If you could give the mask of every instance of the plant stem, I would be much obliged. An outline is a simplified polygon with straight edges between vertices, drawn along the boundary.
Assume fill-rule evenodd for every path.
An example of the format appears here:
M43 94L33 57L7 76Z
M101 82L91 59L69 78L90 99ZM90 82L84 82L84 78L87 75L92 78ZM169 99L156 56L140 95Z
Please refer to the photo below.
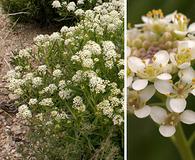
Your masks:
M191 147L192 145L195 141L195 130L189 139L188 142Z
M195 160L192 153L190 146L187 140L182 127L180 123L177 128L177 130L174 136L173 138L172 136L172 140L176 146L181 156L182 160Z

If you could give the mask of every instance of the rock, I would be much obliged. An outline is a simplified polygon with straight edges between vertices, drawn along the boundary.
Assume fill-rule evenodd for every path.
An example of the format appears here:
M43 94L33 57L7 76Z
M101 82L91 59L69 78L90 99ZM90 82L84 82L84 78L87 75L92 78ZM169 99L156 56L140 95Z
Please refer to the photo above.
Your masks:
M12 126L11 131L16 135L23 133L22 132L21 127L17 125L13 125L15 126Z
M14 101L15 100L16 100L20 97L18 95L10 93L11 94L8 94L9 99Z

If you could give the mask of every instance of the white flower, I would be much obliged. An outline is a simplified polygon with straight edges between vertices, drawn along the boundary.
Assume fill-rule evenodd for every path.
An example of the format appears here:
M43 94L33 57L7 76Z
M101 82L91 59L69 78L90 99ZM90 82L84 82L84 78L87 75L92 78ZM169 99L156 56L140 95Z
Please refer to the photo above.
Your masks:
M124 77L124 69L123 69L119 71L118 75L120 79L123 79Z
M58 94L61 99L69 99L71 96L72 91L70 89L67 89L59 91L59 94Z
M183 69L178 72L178 76L179 76L181 81L185 83L189 83L188 84L192 83L193 79L195 79L195 72L193 68L192 67L188 67L188 68Z
M21 88L16 88L18 89L14 90L14 94L18 95L19 96L23 95L24 92L23 91Z
M27 74L23 76L23 78L25 81L32 80L34 75L32 74L34 73L27 73Z
M52 7L55 8L60 8L61 6L60 2L58 0L54 0L52 4Z
M173 92L173 88L172 81L166 80L168 81L160 80L156 80L154 83L154 85L157 91L165 95L167 95Z
M57 116L58 112L56 110L52 110L54 111L50 111L52 112L50 113L52 117L53 117Z
M47 93L47 92L52 94L56 91L58 87L54 84L49 84L49 86L44 88L43 91L43 93Z
M116 115L113 117L113 121L114 125L121 125L123 122L124 121L122 116L120 115Z
M70 2L67 6L67 10L70 11L75 11L76 7L76 4L74 2Z
M73 108L77 109L78 111L83 112L85 111L86 107L83 103L83 99L79 96L76 96L73 100Z
M83 48L83 50L88 50L89 51L94 55L100 55L101 53L101 48L99 44L95 42L90 40L90 42L89 40Z
M186 110L180 114L172 112L168 113L167 112L166 110L160 107L154 106L156 107L151 107L151 111L150 115L153 121L159 124L160 126L159 130L162 136L163 135L165 137L171 137L176 131L175 127L180 121L186 124L194 124L195 122L195 112L194 112L190 110Z
M62 39L61 38L60 34L58 32L54 32L49 36L51 37L49 37L51 41L54 41Z
M59 87L59 89L65 89L63 88L67 85L66 84L65 80L60 80L58 85Z
M61 5L66 6L67 4L67 2L65 1L61 3L63 4Z
M67 33L68 31L68 27L67 26L63 26L60 31L62 33Z
M36 77L32 79L32 81L33 87L37 87L41 85L42 85L42 78L40 77Z
M18 113L24 118L31 118L32 116L32 114L30 110L25 110L21 113Z
M168 97L167 104L171 110L177 113L183 112L186 107L186 98L188 97L189 93L193 93L193 89L191 84L187 84L182 82L183 81L179 81L174 84L171 83L173 82L167 81L162 81L158 80L157 82L156 80L154 84L156 89L162 94L166 95Z
M115 97L109 97L109 100L112 107L115 107L120 105L120 101L119 98Z
M38 100L36 98L34 99L30 99L28 104L31 106L32 105L33 105L37 104Z
M23 105L19 107L18 110L18 115L21 116L21 117L26 119L27 118L31 118L32 116L32 114L27 105Z
M128 103L128 108L139 118L143 118L147 117L150 113L151 107L148 105L146 105L147 101L152 98L152 97L155 93L155 89L153 85L150 85L148 86L144 89L143 90L138 92L136 91L129 91L128 94L128 100L127 105Z
M78 0L77 3L77 4L82 5L80 4L84 4L84 0Z
M104 115L110 118L112 117L114 111L113 106L112 107L109 101L110 100L104 100L97 105L97 109L102 111L103 115Z
M83 77L82 73L83 75L83 71L79 70L77 71L76 71L75 75L72 77L72 81L78 83L82 81Z
M75 11L75 15L78 16L83 16L84 14L84 10L80 9L78 9Z
M95 91L97 93L104 93L105 91L106 86L104 82L104 80L99 77L95 77L97 76L93 77L92 77L89 82L89 85L92 91Z
M115 50L115 44L111 41L104 41L102 45L103 47L104 52L110 51L111 50Z
M28 109L28 106L26 105L21 105L20 107L19 105L18 112L23 112L23 111Z
M57 78L61 77L63 75L61 70L59 69L57 69L53 71L53 76Z
M39 102L40 105L45 106L53 106L54 104L52 100L52 98L44 98L46 99L41 99L43 100Z
M25 57L23 58L29 58L30 56L30 54L28 50L26 49L21 50L19 51L19 55L17 55L21 58Z
M184 111L186 107L187 102L186 102L185 98L170 98L169 103L170 109L175 112L178 113L180 113Z
M39 70L37 71L43 74L46 74L47 68L47 66L45 65L40 65L42 66L38 66L37 70Z
M35 43L39 44L40 43L46 42L49 38L49 36L47 35L43 35L41 34L39 35L33 39Z
M38 113L38 114L34 116L41 121L43 121L43 113Z
M154 10L150 11L147 15L148 16L142 16L142 21L146 24L157 24L165 26L163 25L165 24L169 24L173 18L175 16L176 12L174 12L170 14L165 17L163 17L163 14L161 10Z
M173 77L168 73L163 73L164 71L164 67L168 64L169 60L169 53L163 50L158 52L154 55L153 63L152 64L148 64L147 65L148 61L144 61L137 57L135 57L133 56L128 58L128 66L132 72L137 73L135 74L142 79L135 80L132 84L132 88L136 90L141 90L145 88L148 84L148 81L153 81L156 79L157 79L165 81L170 79Z
M94 64L93 60L90 58L86 58L88 59L83 59L82 64L83 67L89 68L93 68Z
M12 70L8 71L5 77L8 81L14 78L19 78L21 74L20 73L15 71L16 70Z

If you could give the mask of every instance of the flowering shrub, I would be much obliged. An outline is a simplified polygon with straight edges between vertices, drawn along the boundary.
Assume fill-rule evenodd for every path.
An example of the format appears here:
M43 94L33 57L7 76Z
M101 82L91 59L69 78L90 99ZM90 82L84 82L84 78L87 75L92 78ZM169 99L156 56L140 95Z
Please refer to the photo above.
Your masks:
M127 52L128 74L127 78L128 84L128 111L139 118L143 118L150 116L153 121L159 125L160 134L166 137L172 137L175 133L176 141L181 129L180 122L187 124L195 124L195 112L189 108L188 104L190 100L194 99L195 92L194 85L195 73L194 69L195 47L195 43L193 34L195 30L195 24L193 23L188 26L189 21L185 15L175 12L164 17L161 10L152 10L147 15L142 17L144 23L135 25L135 27L128 30L127 36L128 42ZM180 137L179 140L184 140L184 144L188 142ZM176 132L176 127L179 130Z
M32 1L26 0L0 0L1 3L4 10L12 15L11 17L17 20L19 17L19 21L24 22L29 22L36 21L43 24L47 24L53 22L64 22L68 25L72 25L73 24L78 20L78 16L76 15L83 13L83 10L93 9L96 5L100 5L102 2L106 2L109 0L71 0L73 1L65 0L41 0L43 1L37 0L30 0Z
M123 60L124 56L123 19L123 1L113 0L110 2L104 3L91 10L84 11L82 20L74 27L69 27L64 26L59 33L55 32L50 35L40 35L33 39L35 44L30 48L27 48L15 53L12 58L12 62L14 69L8 72L6 76L8 83L8 88L13 94L16 100L15 102L18 107L18 116L26 120L30 128L28 140L29 142L22 151L27 158L26 152L35 157L41 159L81 159L123 159L123 109L124 67Z

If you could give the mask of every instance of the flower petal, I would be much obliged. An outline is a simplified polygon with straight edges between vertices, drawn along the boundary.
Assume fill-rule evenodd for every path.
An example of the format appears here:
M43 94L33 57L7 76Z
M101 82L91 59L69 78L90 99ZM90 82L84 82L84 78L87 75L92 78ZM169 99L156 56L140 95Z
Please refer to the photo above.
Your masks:
M138 79L136 80L132 83L132 87L133 89L138 91L144 89L147 85L148 84L148 80L142 79Z
M144 69L145 67L145 65L141 59L136 57L129 57L128 60L128 66L131 70L131 71L136 73L136 72Z
M179 36L183 36L182 37L186 35L188 33L184 31L175 30L174 33Z
M169 111L172 112L173 112L173 111L170 106L170 98L167 98L166 102L166 106Z
M131 29L127 30L127 38L128 40L132 40L136 38L140 33L140 31L136 28Z
M173 77L168 73L163 73L161 74L156 77L160 80L169 80Z
M183 82L186 83L191 83L192 81L195 77L195 72L193 68L191 67L189 67L185 69L179 71L178 75Z
M145 16L143 16L141 17L143 22L147 24L152 23L152 18Z
M152 107L151 106L151 110L150 115L153 121L159 124L163 124L161 123L164 122L165 118L166 120L167 114L166 110L160 107L156 106Z
M177 11L173 11L175 12L169 14L164 17L166 18L164 18L167 23L170 23L174 18L177 13Z
M190 93L194 95L195 97L195 89L193 89Z
M170 101L170 107L174 112L179 113L183 112L186 107L187 102L186 101L185 99L181 98L171 98Z
M191 23L193 24L190 24L188 28L188 32L194 32L195 30L195 23Z
M147 117L150 113L151 109L150 106L146 105L142 108L134 111L134 114L139 118L143 118Z
M194 124L195 122L195 112L191 110L186 110L180 115L180 119L183 123L188 124Z
M131 54L131 48L129 47L127 47L127 56L128 58Z
M127 87L131 87L132 81L133 81L133 77L128 77L127 80Z
M160 134L165 137L169 137L173 136L176 131L175 127L173 126L165 125L161 125L159 129Z
M164 65L168 64L169 60L169 55L167 51L163 50L159 51L154 55L154 62L156 62L158 64Z
M153 85L150 85L148 86L144 89L139 92L139 93L141 100L144 100L142 101L146 102L154 95L156 90L155 89Z
M186 62L178 66L178 68L183 69L190 67L191 63L190 62Z
M154 85L157 91L161 93L167 95L165 94L170 94L172 92L173 88L172 87L172 83L169 81L160 80L156 80L154 83Z
M176 53L171 52L170 55L170 61L173 63L171 64L177 65L176 58L175 60Z

